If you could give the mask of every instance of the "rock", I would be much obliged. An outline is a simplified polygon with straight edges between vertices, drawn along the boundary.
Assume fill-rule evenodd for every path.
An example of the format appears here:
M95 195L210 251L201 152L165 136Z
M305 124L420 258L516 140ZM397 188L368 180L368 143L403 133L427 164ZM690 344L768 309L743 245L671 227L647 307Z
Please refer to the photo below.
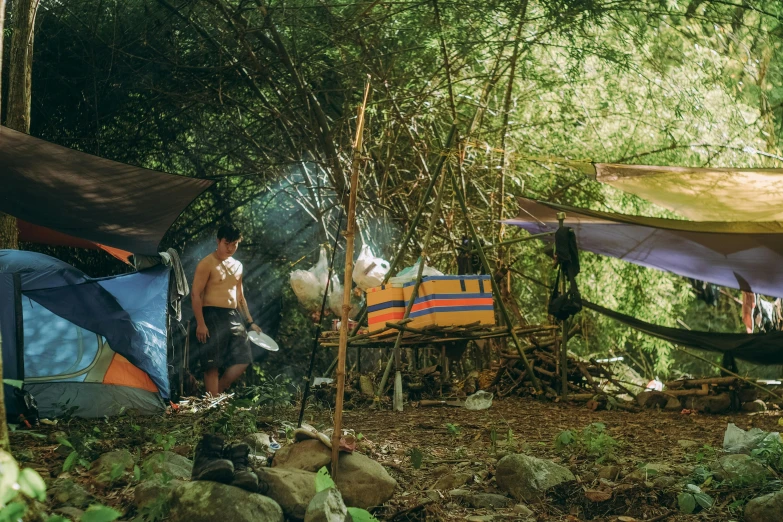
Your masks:
M217 520L236 522L283 522L284 518L281 507L273 500L265 496L247 492L238 488L213 482L199 481L183 483L173 490L168 522L213 522Z
M684 401L684 407L687 409L692 409L701 412L716 414L719 413L723 413L729 410L731 406L731 398L729 393L722 393L714 396L706 396L686 397Z
M372 380L369 375L360 375L360 389L362 394L369 397L374 397L375 393L374 386Z
M619 475L621 470L619 466L612 465L608 466L602 466L598 471L598 478L607 479L605 480L615 481Z
M156 505L161 506L168 504L171 500L173 491L183 483L181 480L172 480L164 481L160 476L156 476L137 485L134 490L134 501L138 509L149 508Z
M254 433L246 436L242 441L249 445L252 451L259 453L265 453L271 443L271 439L269 435L265 433ZM278 451L283 452L288 446L286 448L282 448Z
M518 504L513 507L513 511L517 513L523 517L530 517L534 516L534 512L525 505L523 504Z
M424 491L423 492L425 497L430 500L434 502L437 502L442 498L440 494L437 490L426 490Z
M435 478L441 477L449 472L451 468L449 466L445 465L440 465L432 470L430 473L431 476Z
M679 411L683 408L680 399L677 397L669 397L669 398L664 407L665 410L674 411Z
M627 477L629 480L639 482L645 482L656 478L672 471L672 469L670 465L663 463L648 463L630 473Z
M717 479L730 482L734 487L744 487L763 484L770 478L770 472L763 464L749 455L741 454L734 454L721 457L718 461L713 463L710 468Z
M773 493L752 499L746 504L744 512L745 518L745 522L767 522L783 520L783 491L778 491Z
M359 453L354 452L353 454L341 453L339 459L339 473L335 482L337 487L342 493L345 504L350 507L357 507L367 509L371 507L381 505L392 497L397 483L379 463Z
M80 521L84 514L83 510L73 507L63 507L54 510L54 513L59 514L63 516L68 518L73 521Z
M673 477L667 476L661 476L653 479L653 486L657 489L667 489L672 487L677 484L677 479Z
M758 399L759 394L759 390L754 387L749 388L744 388L737 391L737 396L738 400L742 403L748 402L752 402Z
M432 488L438 490L451 490L457 488L466 484L468 480L472 477L472 473L449 473L439 478L435 483Z
M480 509L495 509L504 508L511 504L511 499L503 495L488 493L478 493L465 497L465 503L473 508Z
M304 519L304 522L345 522L347 514L347 509L341 496L338 490L334 488L330 488L316 494L308 505Z
M288 445L282 448L275 453L272 463L272 467L292 468L312 472L316 472L322 467L329 467L331 462L331 450L318 440L312 439L308 439L297 443Z
M762 400L758 399L751 402L746 402L742 404L742 410L748 412L762 412L767 410L766 403Z
M522 454L508 455L499 461L496 471L496 481L499 489L510 494L518 500L537 501L549 489L562 483L575 480L574 476L568 469L553 462L532 457Z
M54 431L49 433L47 437L47 441L50 443L54 443L58 442L58 439L67 439L68 435L66 432L62 431Z
M315 473L298 469L276 467L278 468L262 468L257 470L260 483L269 487L265 494L279 504L287 518L298 520L303 520L305 516L308 506L316 494L315 485ZM341 468L340 473L344 473Z
M647 408L664 408L669 400L670 396L658 391L646 391L637 395L637 402L640 407Z
M47 496L52 499L54 506L66 506L80 508L85 508L96 501L95 497L88 492L81 486L70 479L57 479L48 489Z
M454 489L448 492L448 494L452 497L464 497L469 495L472 493L468 490L464 489Z
M193 465L192 461L176 453L169 451L163 451L152 454L143 461L142 470L145 476L161 474L165 473L171 478L175 479L188 480L191 478Z
M683 440L678 440L678 445L682 448L686 450L694 449L699 447L699 443L695 441L682 439Z
M122 476L124 472L132 470L135 463L135 459L128 450L116 450L102 455L93 463L90 472L96 482L106 485L110 484Z

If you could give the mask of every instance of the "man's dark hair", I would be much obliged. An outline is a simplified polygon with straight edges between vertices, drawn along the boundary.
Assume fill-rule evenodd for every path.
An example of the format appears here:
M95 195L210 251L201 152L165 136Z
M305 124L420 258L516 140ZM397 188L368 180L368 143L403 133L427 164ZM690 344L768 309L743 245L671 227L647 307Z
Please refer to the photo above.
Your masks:
M235 226L231 224L223 224L218 228L217 235L217 240L225 239L229 243L242 239L242 234L239 229Z

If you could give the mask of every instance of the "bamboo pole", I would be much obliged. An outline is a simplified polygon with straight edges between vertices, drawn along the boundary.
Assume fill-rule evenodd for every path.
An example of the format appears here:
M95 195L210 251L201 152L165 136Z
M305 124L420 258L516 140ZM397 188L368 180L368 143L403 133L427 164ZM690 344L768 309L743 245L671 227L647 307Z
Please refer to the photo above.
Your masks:
M405 248L415 232L428 200L437 180L440 176L447 157L445 152L441 154L428 186L422 199L414 219L409 227L405 237L401 243L396 255L390 265L390 269L384 280L384 284L388 281L397 265L402 258ZM378 404L383 389L386 383L392 363L389 362L383 376L374 401ZM444 148L444 152L449 150L456 134L456 125L452 125ZM423 166L426 170L426 165L424 162Z
M354 144L349 203L346 236L346 253L343 301L340 334L340 344L338 350L337 379L337 391L334 420L334 429L332 435L332 460L331 469L333 478L337 477L339 466L339 450L342 431L342 421L345 381L345 363L347 347L349 314L351 307L350 301L352 292L351 285L353 268L354 240L356 219L355 214L361 155L365 110L370 90L370 84L367 80L362 103L358 110L356 136Z
M568 390L567 382L568 364L567 346L568 338L568 320L567 318L562 321L562 330L559 354L560 356L561 390L561 400L567 400ZM561 267L560 291L563 296L566 292L566 276ZM558 212L557 217L559 225L559 229L563 229L563 223L567 214L563 212Z
M415 282L410 299L407 304L402 321L408 319L417 295L421 282L431 240L438 217L443 197L445 176L441 176L435 203L433 208L420 257L420 262ZM395 379L395 388L393 408L397 411L403 411L403 407L401 397L402 390L397 388L401 387L399 359L401 342L404 335L404 330L400 329L397 336L394 347L393 356L397 363ZM448 151L447 150L443 157L447 157Z
M783 397L762 386L755 382L725 368L718 364L684 349L676 344L672 343L672 346L676 349L692 357L696 358L713 366L726 373L735 377L739 380L747 383L761 390L775 398L783 402Z
M533 369L522 348L522 344L513 327L510 315L502 299L502 295L499 287L494 277L490 277L493 293L497 299L497 304L503 318L517 350L533 385L537 392L542 393L541 384L535 375ZM459 188L457 180L453 172L449 170L452 179L452 183L464 216L474 243L475 244L484 269L490 275L492 272L479 239L478 235L470 218L465 199Z

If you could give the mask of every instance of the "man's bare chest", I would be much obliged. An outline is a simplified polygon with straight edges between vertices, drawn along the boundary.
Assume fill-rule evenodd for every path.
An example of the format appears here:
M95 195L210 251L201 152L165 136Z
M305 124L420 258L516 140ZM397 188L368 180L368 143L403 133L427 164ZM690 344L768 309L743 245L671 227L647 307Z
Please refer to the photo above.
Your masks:
M242 266L240 262L229 260L217 263L211 270L210 273L209 283L230 286L236 285L240 279L242 274Z

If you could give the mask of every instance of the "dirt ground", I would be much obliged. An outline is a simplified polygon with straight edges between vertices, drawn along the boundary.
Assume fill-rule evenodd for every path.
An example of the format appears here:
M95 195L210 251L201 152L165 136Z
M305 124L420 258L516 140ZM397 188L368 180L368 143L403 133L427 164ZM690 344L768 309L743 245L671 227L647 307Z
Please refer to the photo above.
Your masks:
M770 432L779 430L780 411L760 414L702 415L648 410L638 414L620 411L592 411L577 405L553 403L523 398L496 400L488 410L471 411L460 408L407 406L403 413L361 407L344 413L344 426L360 434L359 450L382 463L399 484L393 499L373 511L379 520L523 520L517 501L501 509L467 507L446 490L432 490L436 480L450 472L470 477L465 484L453 488L477 492L497 493L494 477L496 461L508 453L522 453L555 461L573 470L578 482L551 490L542 504L527 504L538 521L617 520L708 520L713 521L742 520L741 502L759 495L761 490L731 489L707 485L702 489L716 499L713 507L695 515L681 515L677 510L676 496L682 487L668 489L623 478L603 483L596 477L601 466L614 465L621 469L621 477L649 463L667 463L676 479L688 475L694 467L718 458L728 422L746 430L754 426ZM252 430L274 434L281 442L285 441L286 423L295 424L298 410L287 408L253 419L248 412L175 413L156 417L135 417L130 414L116 419L62 420L55 426L41 426L36 435L20 431L11 434L12 451L24 466L36 469L48 482L58 477L71 477L93 491L102 501L127 513L124 519L133 520L133 479L107 490L92 485L88 471L77 466L65 474L62 467L68 453L50 435L55 431L65 432L86 462L109 450L125 448L141 458L168 445L174 451L192 458L192 448L198 436L228 420L229 437L240 438ZM581 430L593 423L604 423L606 433L619 443L612 453L597 456L555 449L554 441L563 430ZM305 420L319 429L331 426L330 411L308 408ZM588 501L584 491L597 488L612 491L611 499L599 502ZM417 470L414 465L420 458L421 464Z

